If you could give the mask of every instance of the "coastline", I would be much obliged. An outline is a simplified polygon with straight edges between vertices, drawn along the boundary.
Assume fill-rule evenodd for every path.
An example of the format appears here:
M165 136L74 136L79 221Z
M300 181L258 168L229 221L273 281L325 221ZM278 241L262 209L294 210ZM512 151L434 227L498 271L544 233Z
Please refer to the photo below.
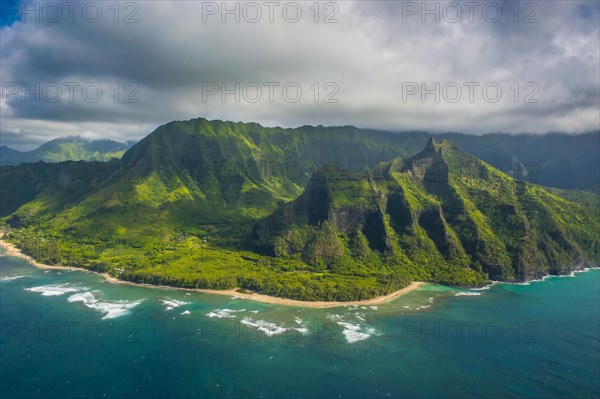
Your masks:
M393 301L395 299L419 288L426 284L425 282L413 282L408 286L384 296L381 296L366 300L338 302L336 301L304 301L271 296L252 292L252 293L239 292L235 289L221 290L217 290L194 288L188 288L132 282L118 279L106 273L100 273L88 269L76 267L56 265L47 265L39 262L30 256L23 253L14 245L0 238L0 244L3 248L3 256L10 256L17 257L26 261L33 266L42 269L65 270L76 270L94 273L102 276L107 283L127 285L158 289L177 290L210 294L222 295L257 301L262 303L300 307L321 308L329 308L347 306L355 306L378 305Z

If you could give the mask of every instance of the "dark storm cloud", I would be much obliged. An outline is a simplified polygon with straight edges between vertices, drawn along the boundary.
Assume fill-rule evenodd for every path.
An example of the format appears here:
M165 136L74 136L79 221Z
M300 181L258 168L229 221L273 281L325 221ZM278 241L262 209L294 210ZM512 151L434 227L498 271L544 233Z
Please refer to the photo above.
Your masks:
M8 146L14 149L21 150L29 150L42 144L49 139L45 136L38 136L35 132L27 131L22 131L17 133L11 132L7 132L0 130L0 134L1 138L0 144Z
M308 4L303 4L303 18L297 23L286 22L277 14L274 22L236 23L230 18L222 24L220 14L203 20L204 2L137 2L136 23L115 23L105 3L103 18L94 24L77 18L73 23L64 18L55 23L17 22L2 28L1 81L27 85L72 82L101 85L104 96L95 103L79 97L51 102L44 98L37 102L17 95L3 96L1 131L7 137L29 137L33 140L80 133L91 138L140 138L157 125L175 119L187 119L199 116L293 126L307 124L354 125L392 130L414 129L479 133L494 131L523 132L567 131L574 132L598 128L599 49L598 3L566 1L521 2L516 23L513 2L480 2L470 22L464 2L453 2L462 7L462 19L453 23L442 16L437 24L429 14L423 24L421 10L414 12L424 2L339 2L334 24L315 23ZM459 102L423 100L419 94L403 99L404 83L423 83L428 88L453 82L496 83L503 91L501 101L491 103L483 99L480 91L475 101L466 101L466 92ZM288 101L282 94L282 87L291 81L303 90L298 102ZM502 18L490 23L480 11L488 4L502 6ZM251 101L239 91L248 84L258 84L263 90L259 101ZM537 104L523 103L527 83L535 83ZM136 85L135 102L124 102L126 83ZM271 102L265 82L278 83ZM219 88L219 92L206 96L207 84ZM222 98L221 88L237 91ZM519 90L518 102L513 100L515 82ZM523 23L527 15L538 22ZM113 84L120 90L115 101ZM451 3L443 2L439 4L441 11ZM526 8L531 2L537 9ZM321 23L326 11L321 9Z

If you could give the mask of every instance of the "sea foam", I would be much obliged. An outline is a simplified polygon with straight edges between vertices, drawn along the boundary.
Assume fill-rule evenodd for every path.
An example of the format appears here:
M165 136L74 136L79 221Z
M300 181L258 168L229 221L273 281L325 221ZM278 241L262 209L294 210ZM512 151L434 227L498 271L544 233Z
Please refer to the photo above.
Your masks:
M349 344L361 341L367 339L377 331L373 328L366 328L360 325L357 325L345 322L338 321L337 323L345 329L342 332L346 339Z
M246 311L246 309L232 310L234 309L217 309L213 311L206 314L209 318L234 318L237 316L233 313L237 313Z
M309 328L307 328L306 324L303 320L298 317L296 317L294 318L295 322L301 327L297 327L293 328L295 330L299 332L304 335L308 335L310 332Z
M583 273L592 270L600 269L600 267L587 267L585 268L571 271L569 274L557 275L546 275L541 278L528 281L524 282L514 282L494 281L490 284L483 287L477 288L471 288L472 291L484 290L488 290L493 286L497 284L517 285L526 286L530 285L532 283L543 282L547 279L552 278L575 277L577 273Z
M110 319L129 314L129 310L143 302L141 300L135 301L98 301L92 292L84 292L72 295L68 298L68 302L82 302L87 307L104 313L103 319Z
M357 342L367 339L376 333L376 329L365 325L351 323L345 320L345 316L337 314L329 314L325 317L333 322L334 322L343 327L342 333L344 336L347 342L351 344ZM353 314L355 318L361 321L366 321L363 313L357 312ZM355 306L354 309L358 309Z
M277 324L263 320L258 320L254 321L249 317L244 317L240 322L245 325L247 325L255 328L263 333L268 336L279 335L290 329L285 327L277 325Z
M0 277L0 282L7 282L22 278L27 277L25 276L2 276L4 277Z
M303 335L307 335L311 332L306 326L303 320L297 317L294 318L295 322L299 327L294 326L290 325L279 325L275 323L262 320L254 320L249 317L243 317L240 323L254 328L268 336L272 336L281 334L287 331L297 331Z
M162 300L161 301L165 307L166 311L171 310L178 307L189 304L189 302L182 301L170 299L171 298L167 298Z
M44 296L59 296L63 295L67 293L77 292L89 289L85 287L71 287L66 284L55 284L53 285L47 285L29 288L26 288L27 291L33 292L40 293Z

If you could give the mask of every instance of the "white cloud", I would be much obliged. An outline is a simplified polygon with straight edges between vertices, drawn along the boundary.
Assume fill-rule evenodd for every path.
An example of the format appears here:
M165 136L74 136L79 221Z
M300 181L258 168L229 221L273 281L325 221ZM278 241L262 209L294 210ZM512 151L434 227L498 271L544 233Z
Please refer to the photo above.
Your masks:
M414 129L479 133L495 131L517 132L580 131L598 129L599 51L598 3L568 1L536 2L538 23L524 24L521 19L533 10L521 10L517 24L508 3L491 2L503 5L503 18L497 23L487 22L479 11L474 13L474 23L469 23L464 2L454 2L464 8L460 22L421 22L420 15L406 15L402 2L338 2L337 23L315 23L311 2L302 3L303 15L298 23L285 22L280 11L285 2L275 11L275 23L269 23L265 4L257 1L264 15L259 23L236 22L221 22L220 15L209 15L203 23L203 10L217 2L137 2L138 9L121 9L118 24L109 3L102 3L103 17L94 24L77 15L72 23L65 16L57 23L26 21L1 28L1 82L25 82L30 89L36 81L42 86L41 101L8 95L4 86L0 132L32 141L79 133L91 138L134 139L147 134L155 126L176 119L187 119L199 116L293 126L308 124L347 124L392 130ZM419 92L403 101L402 90L405 82L424 83L430 88L456 81L463 90L462 100L454 104L443 98L436 104L430 94L423 104ZM52 82L78 82L81 87L97 82L104 90L99 102L88 102L81 93L70 102L65 92L55 104L48 101L42 90ZM260 102L245 101L243 95L253 91L239 92L239 103L231 93L223 103L219 94L203 97L203 85L211 82L231 88L257 82L263 88ZM496 103L485 102L481 87L491 81L502 87L502 99ZM287 82L298 82L303 95L297 103L286 102L281 88ZM473 103L469 102L465 82L479 82ZM279 82L271 103L264 82ZM122 24L122 19L133 10L139 23ZM537 104L522 103L537 86ZM319 20L335 9L321 2ZM339 90L333 97L338 103L322 103L338 86ZM123 103L127 93L138 103ZM517 104L514 100L516 81L520 90ZM115 81L120 89L118 102L115 98ZM313 102L317 86L319 90L319 103ZM125 87L131 81L139 91Z

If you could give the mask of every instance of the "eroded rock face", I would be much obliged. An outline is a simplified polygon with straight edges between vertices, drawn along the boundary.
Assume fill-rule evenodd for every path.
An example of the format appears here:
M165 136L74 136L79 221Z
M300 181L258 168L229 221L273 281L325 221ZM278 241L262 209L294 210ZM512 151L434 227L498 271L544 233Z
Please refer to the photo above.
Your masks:
M588 235L580 240L578 228L567 233L568 226L555 219L548 209L565 206L562 202L540 188L516 181L451 145L443 143L438 148L431 139L420 153L405 160L397 159L381 165L368 173L349 173L329 164L318 170L311 178L303 194L297 199L281 207L278 211L256 223L250 237L251 245L261 253L277 256L299 256L308 263L320 267L330 267L337 262L372 262L373 256L381 258L380 266L397 261L409 267L425 268L431 271L432 280L460 284L464 277L446 277L447 273L462 275L465 269L494 280L521 281L538 278L549 273L560 274L571 271L574 264L582 264L585 259L597 257L598 239Z
M369 243L369 247L373 250L381 252L392 251L391 239L387 232L385 222L385 217L379 208L378 210L368 213L364 224L362 227L362 231Z
M451 245L448 231L444 222L441 208L428 210L422 213L419 218L419 223L425 230L436 246L439 252L446 256L450 256L451 252Z
M342 233L347 233L353 229L360 228L364 225L367 218L367 215L364 209L352 207L344 207L334 210L330 210L327 218L338 231Z
M413 177L422 182L439 183L448 182L448 166L444 159L443 160L442 148L436 150L433 138L430 138L425 148L419 153L405 161L404 172L410 172Z

